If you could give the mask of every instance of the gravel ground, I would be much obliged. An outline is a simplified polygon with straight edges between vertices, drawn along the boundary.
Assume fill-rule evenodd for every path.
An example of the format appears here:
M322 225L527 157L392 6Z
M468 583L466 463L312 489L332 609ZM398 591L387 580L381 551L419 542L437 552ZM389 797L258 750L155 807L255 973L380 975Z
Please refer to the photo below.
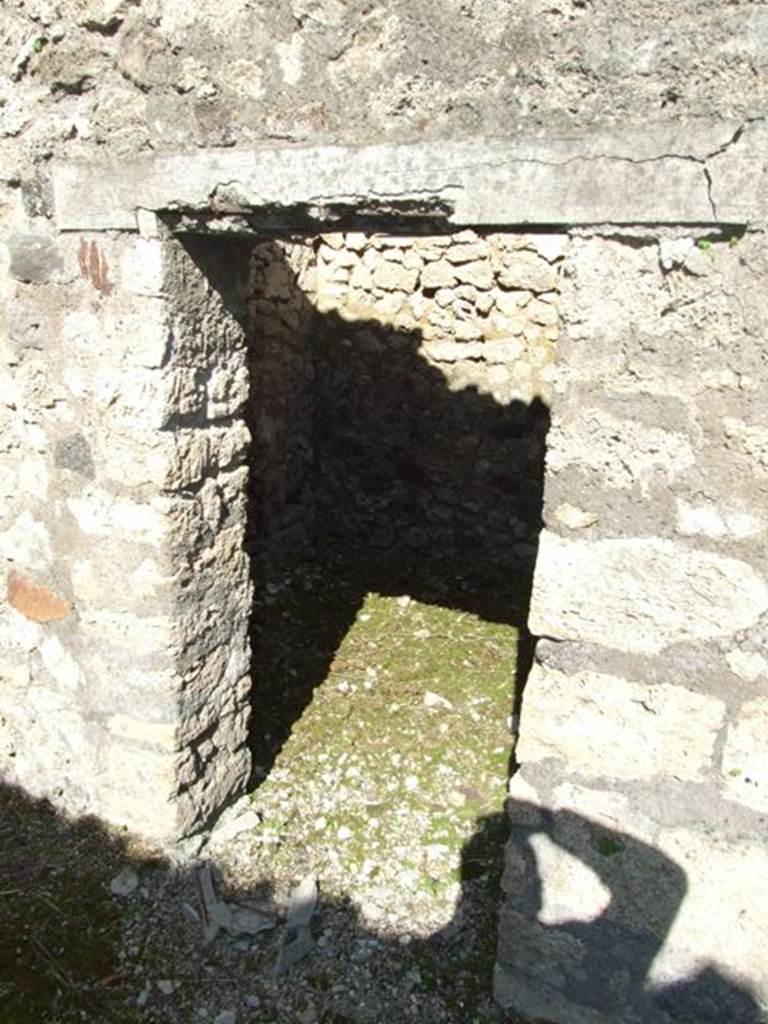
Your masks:
M282 714L255 715L254 747L261 762L254 791L228 812L195 863L181 867L92 821L68 824L14 790L2 789L0 888L0 1024L83 1021L235 1024L364 1024L394 1021L454 1024L514 1024L489 999L506 822L502 806L510 747L508 728L516 654L516 631L505 616L478 616L469 595L449 608L438 593L365 593L348 578L320 570L294 573L270 588L258 614L255 638L263 678L281 682ZM210 865L214 892L208 888L202 862Z

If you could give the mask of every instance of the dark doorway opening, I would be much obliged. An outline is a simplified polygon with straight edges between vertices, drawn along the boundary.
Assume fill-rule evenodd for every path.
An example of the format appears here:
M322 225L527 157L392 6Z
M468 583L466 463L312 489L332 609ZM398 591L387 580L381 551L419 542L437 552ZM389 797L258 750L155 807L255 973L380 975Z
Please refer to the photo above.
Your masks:
M327 672L367 593L404 596L517 628L516 680L510 679L510 712L530 664L532 645L525 626L541 517L548 407L540 396L502 401L484 389L485 379L514 371L514 340L497 321L491 341L482 337L493 312L485 292L457 281L452 289L433 286L440 273L424 274L424 267L447 264L452 245L460 258L482 254L487 238L410 237L386 236L399 258L390 260L386 244L355 233L351 248L332 248L323 238L262 240L253 247L249 327L251 339L249 425L252 434L250 544L254 570L252 746L257 781L265 776ZM419 279L406 266L413 240L423 253L435 245L440 257L422 265L419 298L429 303L451 289L461 308L479 323L475 338L457 339L455 328L425 321L426 331L395 309L404 282ZM325 292L317 276L323 252L340 253L341 272L332 260ZM430 344L444 354L440 331L454 349L442 366L429 359ZM501 296L526 301L540 302L521 288L509 288ZM376 271L380 281L390 277L399 286L376 297ZM487 363L482 348L505 353L504 362ZM377 307L394 295L396 300L381 315ZM460 386L462 370L473 383Z
M544 454L549 418L546 397L529 368L554 348L557 261L538 256L524 236L466 234L453 235L307 237L186 238L184 246L237 319L247 339L250 387L246 418L251 435L248 542L252 571L252 805L260 819L245 867L253 888L284 894L306 872L318 877L324 900L317 932L343 957L354 947L368 1010L358 1005L337 1019L364 1020L396 989L401 1020L508 1020L490 1001L507 822L503 807L513 743L510 728L533 646L525 628L541 518ZM343 970L349 1006L357 972ZM351 645L365 619L378 628ZM307 977L324 967L317 961L306 964ZM462 707L462 688L475 686Z

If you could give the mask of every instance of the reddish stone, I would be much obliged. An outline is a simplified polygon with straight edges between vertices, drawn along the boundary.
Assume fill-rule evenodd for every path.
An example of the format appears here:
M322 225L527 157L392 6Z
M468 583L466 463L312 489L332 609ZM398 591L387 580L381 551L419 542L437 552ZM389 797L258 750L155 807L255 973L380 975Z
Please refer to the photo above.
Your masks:
M17 572L11 572L8 577L7 596L9 604L30 620L43 623L63 619L70 613L71 608L68 602L47 588L36 583L29 578Z

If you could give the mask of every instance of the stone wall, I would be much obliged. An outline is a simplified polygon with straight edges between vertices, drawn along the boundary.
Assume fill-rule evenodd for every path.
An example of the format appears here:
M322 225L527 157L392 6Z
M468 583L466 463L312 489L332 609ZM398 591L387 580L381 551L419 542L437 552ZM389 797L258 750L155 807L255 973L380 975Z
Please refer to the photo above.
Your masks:
M557 265L562 252L559 237L464 233L448 236L345 236L328 236L318 255L318 306L323 312L317 335L318 380L316 414L319 526L326 543L362 547L370 556L414 558L421 563L471 562L517 569L530 562L539 524L544 439L557 325Z
M160 836L196 827L245 780L246 607L250 588L243 549L243 471L249 414L238 405L249 352L240 271L251 259L241 248L234 263L159 237L149 210L232 215L249 212L283 230L286 211L326 232L345 211L387 217L438 216L438 228L603 225L603 234L577 231L562 280L566 335L555 382L546 519L530 623L543 639L525 699L512 802L516 840L510 848L497 994L500 1000L566 1022L697 1020L760 1020L752 992L765 993L766 911L763 880L765 661L765 315L764 302L766 6L756 2L545 0L529 3L405 0L379 4L300 0L285 4L14 0L0 9L0 494L0 700L2 773L67 804ZM424 340L434 374L494 393L494 365L445 355L473 350L481 338ZM261 474L285 515L285 537L296 543L313 515L297 449L289 471ZM435 149L264 149L262 143L425 141ZM294 406L302 400L301 353L290 357ZM727 244L732 225L751 226L742 242ZM71 182L53 201L56 169ZM321 315L344 317L338 294ZM157 161L156 153L179 149L186 159Z
M238 0L207 0L193 4L164 0L13 0L0 10L0 177L4 185L23 190L29 211L47 208L49 156L90 159L105 152L122 155L179 148L248 146L262 140L298 141L324 138L347 141L512 137L544 130L561 134L598 123L643 126L652 120L726 116L743 120L764 111L766 96L765 59L768 16L761 2L629 0L621 4L575 0L442 0L391 0L371 3L364 0L294 0L281 4L248 5Z
M525 411L548 397L557 317L555 303L561 237L463 234L417 238L351 233L287 242L167 236L162 224L147 214L140 237L10 235L7 294L12 315L3 353L3 504L0 510L0 565L3 575L2 774L76 812L90 811L158 838L196 830L248 779L247 726L251 574L244 548L254 554L260 586L270 563L328 548L328 537L370 546L370 523L389 531L386 550L409 528L416 551L446 554L463 539L476 557L485 545L513 564L530 555L537 530L544 420ZM374 510L366 480L384 478Z
M315 327L315 310L308 297L313 294L316 271L315 248L311 240L264 240L254 246L250 259L249 298L249 391L248 420L252 441L250 452L250 505L249 546L262 587L268 577L311 556L316 549L313 415L314 417L316 370L312 344Z
M162 838L197 827L247 776L247 755L243 747L248 690L247 611L249 586L243 543L245 501L242 463L247 433L234 414L243 399L245 345L240 328L188 253L157 238L48 237L12 230L8 239L9 272L3 283L9 318L0 373L3 459L0 513L0 585L7 598L0 607L2 664L0 769L3 777L78 813L97 812L107 820Z
M0 511L0 569L7 598L1 610L4 684L2 691L3 777L22 780L33 792L66 793L66 803L79 810L90 809L95 791L106 814L138 824L146 812L135 791L135 780L164 775L164 751L171 739L172 708L159 697L146 717L135 714L164 668L169 630L171 571L158 553L165 531L164 512L153 493L153 479L165 464L165 451L135 428L136 417L142 416L147 427L160 425L163 397L157 370L166 344L167 328L161 305L152 292L151 269L141 265L135 246L88 236L58 241L19 230L8 237L9 272L2 285L9 319L2 350L3 483ZM122 676L123 686L113 687L114 675Z
M435 563L461 559L514 569L531 563L539 527L543 450L557 330L557 273L564 249L563 235L479 234L466 231L452 236L367 235L361 232L325 234L312 242L264 243L255 251L251 412L253 437L254 545L290 545L294 558L309 550L356 547L359 557L408 556Z
M545 521L536 572L529 627L543 638L525 691L510 806L514 830L508 858L497 996L527 1013L564 1021L763 1020L754 998L768 1000L762 953L768 935L767 872L763 846L768 798L766 627L768 623L768 468L767 453L764 242L760 233L713 240L662 231L660 239L582 232L574 237L563 279L563 329L547 461Z

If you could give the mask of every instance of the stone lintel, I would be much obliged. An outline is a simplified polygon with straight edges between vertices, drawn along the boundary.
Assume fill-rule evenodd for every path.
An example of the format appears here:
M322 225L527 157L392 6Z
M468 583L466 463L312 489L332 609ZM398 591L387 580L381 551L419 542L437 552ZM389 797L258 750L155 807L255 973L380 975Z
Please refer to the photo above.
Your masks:
M563 136L374 145L357 147L338 145L271 147L226 151L212 150L140 157L128 162L57 163L53 176L57 224L60 230L138 230L138 219L148 211L236 215L250 213L276 224L282 218L316 227L367 217L388 217L453 226L573 225L600 224L742 224L759 218L765 206L763 149L757 136L764 134L762 122L745 126L733 121L701 121L684 124L658 124L641 129L609 128Z

